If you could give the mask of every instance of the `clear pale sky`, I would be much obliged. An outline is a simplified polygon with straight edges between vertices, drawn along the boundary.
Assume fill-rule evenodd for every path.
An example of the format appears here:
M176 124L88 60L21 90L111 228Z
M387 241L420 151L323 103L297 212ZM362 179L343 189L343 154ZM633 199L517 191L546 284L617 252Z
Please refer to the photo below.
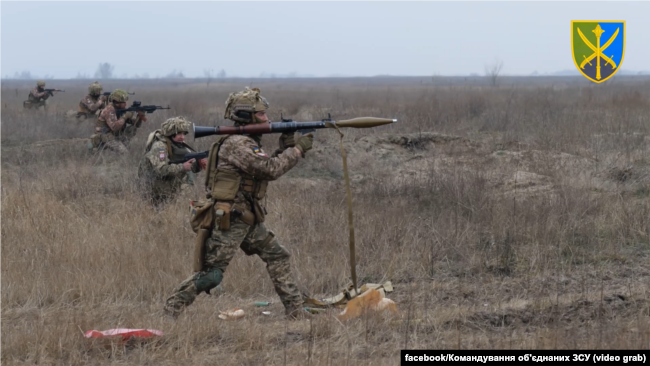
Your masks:
M1 7L1 57L0 74L4 77L26 70L37 76L51 75L57 78L73 78L79 73L93 76L100 62L109 62L115 66L114 74L119 77L147 74L152 77L168 75L172 70L180 70L188 77L202 77L204 69L225 70L228 76L255 77L265 73L319 76L428 75L454 75L483 74L485 65L499 59L503 61L503 73L509 75L527 75L535 71L542 74L575 69L571 53L571 20L626 20L625 54L621 70L635 71L650 70L650 2L157 2L2 2Z

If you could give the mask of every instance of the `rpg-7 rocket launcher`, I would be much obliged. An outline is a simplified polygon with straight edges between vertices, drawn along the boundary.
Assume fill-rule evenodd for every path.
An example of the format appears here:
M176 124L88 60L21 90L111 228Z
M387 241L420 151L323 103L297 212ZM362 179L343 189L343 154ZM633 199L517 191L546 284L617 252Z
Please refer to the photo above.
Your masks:
M217 126L213 127L197 126L193 126L194 138L198 138L213 135L244 134L249 134L253 135L277 133L289 133L298 131L304 134L305 133L324 128L332 128L336 129L343 128L369 128L398 122L396 119L391 119L371 117L360 117L346 120L334 121L329 118L321 121L299 122L290 121L286 122L268 123L253 124L238 126Z

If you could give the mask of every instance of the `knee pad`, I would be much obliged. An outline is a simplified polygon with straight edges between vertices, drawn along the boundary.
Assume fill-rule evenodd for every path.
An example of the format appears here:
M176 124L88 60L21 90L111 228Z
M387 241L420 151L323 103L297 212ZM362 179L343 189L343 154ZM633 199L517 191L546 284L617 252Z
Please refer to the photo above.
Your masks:
M223 278L223 274L222 270L218 269L211 269L211 270L197 274L197 278L193 281L199 294L204 291L209 295L210 294L210 290L218 286L221 282Z

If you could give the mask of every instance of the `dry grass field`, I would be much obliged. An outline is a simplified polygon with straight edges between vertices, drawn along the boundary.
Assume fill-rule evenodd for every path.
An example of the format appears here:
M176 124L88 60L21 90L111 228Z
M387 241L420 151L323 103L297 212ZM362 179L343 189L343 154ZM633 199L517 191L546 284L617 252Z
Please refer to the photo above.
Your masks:
M373 313L341 323L330 312L305 321L287 322L261 259L238 254L226 272L221 294L203 295L175 322L161 318L163 302L177 284L190 274L194 234L188 224L188 200L203 195L197 185L193 197L181 197L158 212L141 200L135 179L146 136L170 116L184 115L199 125L223 124L224 102L229 93L250 84L249 80L227 80L209 84L186 81L113 81L103 84L106 91L120 86L136 93L131 99L173 108L152 114L131 144L129 156L87 153L84 139L91 135L92 124L66 120L64 111L75 108L90 82L48 80L48 86L67 90L52 97L47 113L22 111L22 102L34 82L2 82L1 255L2 365L213 365L397 365L401 349L650 349L650 78L620 78L601 86L582 79L504 79L499 88L463 78L403 79L253 80L272 104L271 119L318 120L330 114L336 119L366 116L397 118L399 123L370 130L344 130L353 194L359 283L392 281L399 314ZM300 285L318 297L333 296L349 283L347 214L338 134L333 131L317 131L313 150L292 171L270 185L267 222L291 253L294 272ZM166 335L153 341L125 344L85 340L81 332L121 327L161 329ZM219 310L242 307L247 315L236 322L218 319ZM208 136L193 143L203 151L217 138ZM265 137L264 143L271 151L277 145L277 135ZM254 301L272 301L270 308L253 307Z

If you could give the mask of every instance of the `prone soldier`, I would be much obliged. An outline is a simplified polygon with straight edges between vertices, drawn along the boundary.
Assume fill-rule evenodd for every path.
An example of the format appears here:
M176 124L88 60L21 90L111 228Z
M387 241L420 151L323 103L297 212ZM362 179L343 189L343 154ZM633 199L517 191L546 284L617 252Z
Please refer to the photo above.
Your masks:
M156 130L149 135L145 150L145 154L139 166L138 173L142 188L145 192L145 198L155 206L159 206L173 199L179 191L187 191L194 183L197 173L206 168L208 159L187 159L183 162L185 155L196 152L192 147L185 143L185 138L191 128L191 122L182 117L174 117L163 122L160 129Z
M286 316L290 319L299 319L309 315L302 309L303 298L294 281L290 266L290 253L264 224L266 211L261 202L265 197L269 181L276 180L294 167L305 153L312 148L313 137L310 133L295 140L293 133L280 135L280 149L270 156L265 153L261 145L261 135L227 135L211 145L206 173L206 189L211 199L208 211L216 213L209 229L198 230L195 254L195 273L181 283L165 302L164 313L175 318L203 292L208 293L222 281L225 270L239 247L248 255L258 255L266 264L267 271L284 306ZM266 114L269 104L260 94L259 89L247 89L238 93L231 93L226 103L225 118L234 121L236 126L266 123L270 122Z

